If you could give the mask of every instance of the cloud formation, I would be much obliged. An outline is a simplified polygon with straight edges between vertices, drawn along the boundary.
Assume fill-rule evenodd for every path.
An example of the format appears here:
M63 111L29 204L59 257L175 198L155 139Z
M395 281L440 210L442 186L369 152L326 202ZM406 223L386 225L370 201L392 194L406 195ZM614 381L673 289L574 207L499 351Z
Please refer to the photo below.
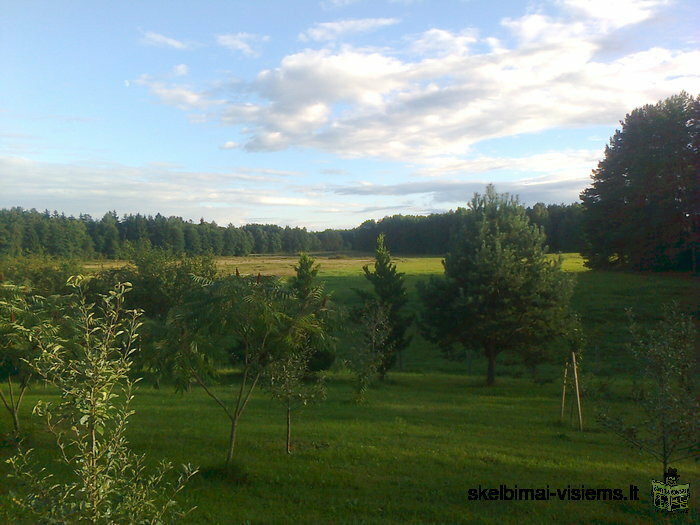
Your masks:
M250 151L276 151L294 147L315 148L347 158L376 158L407 162L438 170L459 158L468 158L474 145L480 141L553 129L615 124L630 108L659 100L681 90L700 91L700 50L643 49L605 61L596 58L603 38L621 27L647 20L664 0L625 0L623 8L609 6L601 1L558 0L559 14L554 16L535 13L501 21L513 43L493 35L479 36L475 30L450 31L434 28L412 37L411 55L404 49L367 49L348 46L307 49L285 56L277 67L260 71L252 81L231 83L227 88L236 95L222 102L209 117L240 129L245 139L240 147ZM395 23L395 19L363 19L319 24L303 34L306 39L325 41L349 32ZM196 98L171 89L152 90L165 101L183 107L183 97L194 107L200 105Z
M178 40L155 32L149 31L143 34L143 42L147 44L162 47L168 47L182 50L190 48L192 46L184 41Z
M437 180L388 184L363 183L329 188L338 195L366 196L395 196L424 195L429 196L436 205L453 205L457 203L463 205L471 199L475 193L483 193L486 185L493 181L482 179L475 180ZM497 190L502 193L506 192L518 196L523 204L531 205L537 202L543 202L547 203L558 202L568 203L576 201L583 185L587 182L581 177L563 179L553 176L545 176L515 181L503 181L496 184Z
M227 172L207 172L185 171L166 163L154 163L144 166L135 167L118 164L66 164L39 162L16 156L0 156L0 185L12 183L12 195L8 201L0 194L0 207L20 206L62 210L72 214L87 213L101 215L107 210L115 209L122 213L162 213L196 220L201 216L203 207L209 209L207 216L216 220L245 224L254 207L265 206L274 207L277 214L281 207L310 207L317 203L302 193L280 183L285 178L301 174L295 171L276 170L240 167Z
M259 35L243 32L237 33L225 34L217 35L216 40L218 44L233 52L240 52L247 56L252 57L259 56L260 52L257 48L258 44L265 42L269 40L269 36L265 35Z
M303 41L330 41L339 39L349 34L370 32L381 28L399 23L399 20L395 18L366 18L362 19L353 19L331 22L317 23L311 28L299 35L299 39Z
M189 73L189 69L187 65L185 64L179 64L173 67L173 75L176 76L185 76Z

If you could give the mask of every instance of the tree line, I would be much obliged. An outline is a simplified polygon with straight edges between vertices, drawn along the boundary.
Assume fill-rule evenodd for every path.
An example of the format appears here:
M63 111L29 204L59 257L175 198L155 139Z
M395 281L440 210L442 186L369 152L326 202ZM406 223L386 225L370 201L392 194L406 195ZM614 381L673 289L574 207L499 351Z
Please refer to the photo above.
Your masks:
M592 184L580 194L581 203L546 205L540 202L524 210L529 221L544 231L549 252L582 252L591 268L614 268L638 270L677 270L698 272L698 249L700 245L700 98L683 92L656 103L637 108L626 116L606 147L604 157L592 173ZM366 221L352 229L309 232L304 228L263 224L224 227L201 219L198 224L178 217L127 215L121 218L113 210L98 220L83 214L77 218L63 214L16 208L0 210L0 255L15 256L37 254L65 257L129 257L133 249L146 246L165 249L177 254L229 256L256 253L294 253L314 251L372 251L379 234L384 236L387 249L396 254L427 255L444 255L452 250L452 239L464 227L468 209L461 208L427 216L397 215Z
M443 255L449 251L451 238L464 226L465 208L425 216L396 215L377 220L368 220L352 229L311 232L304 228L266 224L250 224L238 227L231 224L225 227L203 220L194 223L175 216L131 214L119 217L115 211L108 212L99 220L87 215L75 217L56 212L29 210L15 207L0 210L0 256L45 255L60 257L93 258L128 258L133 252L145 247L161 248L177 254L229 256L243 256L251 254L292 253L320 251L373 251L378 235L384 235L388 249L397 254ZM551 252L576 252L582 250L581 222L583 209L580 204L547 205L540 203L525 210L532 223L544 228Z
M252 253L295 253L322 249L319 237L303 228L265 224L251 224L239 227L230 224L224 227L202 219L197 223L173 216L132 214L119 217L115 211L108 212L99 220L82 214L77 218L56 212L29 210L16 207L0 210L0 255L18 256L31 254L64 257L102 257L111 258L128 257L134 251L147 247L165 249L176 254L230 256L240 256Z

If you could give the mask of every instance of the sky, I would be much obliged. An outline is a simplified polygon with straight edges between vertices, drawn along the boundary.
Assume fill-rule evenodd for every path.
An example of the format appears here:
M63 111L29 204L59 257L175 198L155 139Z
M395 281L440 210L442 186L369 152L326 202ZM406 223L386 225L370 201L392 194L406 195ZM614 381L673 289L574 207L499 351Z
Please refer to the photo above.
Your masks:
M681 92L700 94L700 3L695 0L472 0L158 1L0 0L0 208L17 206L101 217L106 212L174 215L196 221L201 218L221 224L274 223L318 230L353 227L366 220L397 214L423 215L462 207L489 182L499 191L519 195L522 204L576 202L619 124L632 109Z

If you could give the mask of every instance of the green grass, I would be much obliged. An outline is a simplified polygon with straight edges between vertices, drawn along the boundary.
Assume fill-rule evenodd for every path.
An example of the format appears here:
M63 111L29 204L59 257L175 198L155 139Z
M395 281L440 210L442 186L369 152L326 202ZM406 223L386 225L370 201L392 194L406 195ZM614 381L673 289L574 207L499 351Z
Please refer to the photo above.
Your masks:
M297 415L294 430L294 452L289 458L284 452L284 417L280 406L258 391L242 421L236 461L239 478L216 475L225 451L227 427L221 412L198 388L181 399L169 392L143 388L138 392L129 435L133 448L154 458L167 458L176 463L192 462L201 466L205 474L194 479L183 493L181 504L198 506L186 523L602 523L654 523L656 515L651 509L646 492L659 467L587 421L587 432L581 433L558 421L559 385L536 386L526 381L501 378L496 388L482 387L482 378L442 373L415 374L395 373L388 383L371 390L367 405L358 406L348 400L353 396L347 375L334 375L327 402ZM502 483L522 487L625 487L632 483L640 487L642 502L595 501L501 502L467 501L467 489L480 486L497 487ZM50 464L46 452L50 442L35 423L29 445L40 449L41 463ZM698 480L699 468L686 462L679 467L685 480ZM28 400L28 405L51 396L35 392Z
M294 416L294 454L284 454L284 415L281 406L260 391L255 393L241 423L234 475L220 474L228 433L227 421L218 407L197 387L181 398L168 389L154 390L143 384L137 393L128 435L133 448L155 461L165 458L176 463L190 462L200 466L203 473L192 480L179 499L184 506L198 506L185 522L195 524L278 523L282 524L479 523L517 524L524 523L697 523L698 491L691 488L693 513L668 521L652 509L649 499L650 478L658 478L660 467L596 425L591 400L584 399L585 433L559 420L561 366L544 367L542 374L553 382L535 385L518 365L499 362L497 386L484 387L483 360L475 359L470 375L465 363L445 361L429 343L416 336L404 357L403 372L391 372L387 381L370 389L367 405L354 405L351 378L340 366L330 373L328 400ZM697 310L698 281L684 276L646 275L585 271L578 256L565 255L565 268L578 278L573 307L581 313L590 344L583 363L589 373L615 375L614 392L624 393L629 381L618 371L628 365L623 347L626 327L625 308L631 305L645 323L658 318L660 304L674 298L688 311ZM480 486L497 488L500 484L558 488L573 486L626 488L631 484L639 486L641 501L468 501L467 489ZM360 268L371 259L320 259L322 277L340 305L356 301L351 287L367 287ZM30 417L31 408L38 399L52 399L52 391L34 388L25 402L23 417L29 431L26 446L35 447L39 462L51 469L51 442L39 419ZM398 258L399 269L407 273L412 308L416 308L415 282L441 270L439 258ZM696 488L700 479L698 463L684 462L678 465L683 481ZM279 258L262 268L274 274L294 263L294 258ZM617 409L635 411L634 402L618 395ZM10 428L8 415L0 412L0 433ZM352 343L351 330L340 352L348 352ZM0 458L7 458L13 450L8 445L0 449ZM11 484L0 483L0 498L4 497ZM6 480L7 465L0 465L0 479ZM223 394L232 388L222 385L216 389Z

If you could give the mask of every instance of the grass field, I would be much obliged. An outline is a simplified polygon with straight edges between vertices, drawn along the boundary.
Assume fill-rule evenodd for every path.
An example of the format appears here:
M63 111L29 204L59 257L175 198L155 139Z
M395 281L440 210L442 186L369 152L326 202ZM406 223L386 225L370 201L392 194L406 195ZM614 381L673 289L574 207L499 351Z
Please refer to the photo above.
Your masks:
M652 509L649 495L651 478L659 478L661 467L597 426L590 400L584 399L585 433L559 420L561 366L543 367L541 381L534 383L519 365L499 362L496 387L484 387L483 361L476 359L469 374L465 363L443 360L437 350L417 336L403 358L403 371L391 372L387 381L371 389L365 406L353 404L351 376L340 365L343 353L349 351L353 338L340 347L341 358L329 375L328 400L296 415L293 455L284 453L284 414L281 406L258 390L241 421L235 474L223 475L218 469L224 458L228 427L222 413L197 387L181 398L168 389L154 390L144 384L138 390L128 436L134 449L155 461L164 458L177 463L192 462L203 470L182 493L181 504L198 507L185 521L194 524L278 523L282 524L481 523L515 524L526 523L698 523L700 468L693 461L678 464L683 482L690 482L693 512L670 520ZM642 275L586 271L579 256L565 255L565 270L575 272L577 283L573 304L582 317L590 345L584 359L586 378L615 377L614 391L623 394L627 386L625 342L626 308L631 306L645 323L658 319L660 304L676 299L686 311L697 311L700 283L686 276ZM479 487L497 488L502 484L524 488L620 488L638 485L641 501L468 501L467 490ZM360 268L372 258L320 257L321 276L339 304L353 303L352 287L366 287ZM28 430L26 446L34 447L41 463L52 469L50 441L39 420L28 415L38 399L52 399L52 391L36 387L29 394L22 414ZM247 257L218 261L226 271L289 275L296 259L280 257ZM441 270L440 258L397 258L399 269L407 274L412 308L416 309L415 282ZM635 404L622 394L616 402L616 409L634 411ZM8 414L0 413L0 433L10 428ZM0 498L6 497L10 481L0 484ZM0 449L0 457L7 458L13 451L8 445ZM7 465L1 465L0 479L6 480ZM220 385L218 391L224 393L232 386Z

